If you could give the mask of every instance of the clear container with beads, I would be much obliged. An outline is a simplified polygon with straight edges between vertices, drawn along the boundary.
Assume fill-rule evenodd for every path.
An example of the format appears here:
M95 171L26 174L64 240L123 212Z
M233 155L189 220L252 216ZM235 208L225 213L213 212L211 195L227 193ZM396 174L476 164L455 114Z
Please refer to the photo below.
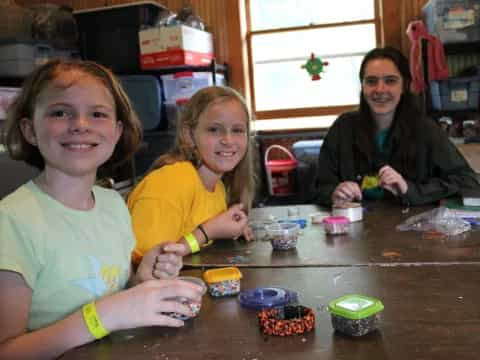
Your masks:
M235 267L224 267L226 268L211 269L204 272L203 277L208 286L208 290L211 296L216 297L229 296L238 294L240 291L240 279L243 277L239 269Z

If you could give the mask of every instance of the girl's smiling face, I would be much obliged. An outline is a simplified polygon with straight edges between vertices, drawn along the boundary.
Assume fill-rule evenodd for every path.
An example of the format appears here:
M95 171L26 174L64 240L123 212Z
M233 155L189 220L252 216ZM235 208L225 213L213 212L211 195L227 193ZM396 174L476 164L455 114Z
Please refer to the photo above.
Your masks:
M200 156L201 162L204 169L218 177L220 177L225 173L233 170L246 154L248 143L248 117L242 105L238 101L231 99L214 102L199 116L198 124L193 131L192 135L193 141Z
M369 105L373 115L381 116L388 115L394 115L397 106L400 101L403 90L403 80L401 75L395 64L390 59L373 59L366 64L364 76L362 83L362 91L365 99Z
M45 161L45 171L51 171L65 174L71 176L95 176L97 168L111 156L122 132L122 123L117 121L115 103L113 96L101 82L79 71L73 71L65 75L61 75L55 79L51 85L41 92L35 105L33 119L22 119L22 130L27 140L33 145L37 146Z

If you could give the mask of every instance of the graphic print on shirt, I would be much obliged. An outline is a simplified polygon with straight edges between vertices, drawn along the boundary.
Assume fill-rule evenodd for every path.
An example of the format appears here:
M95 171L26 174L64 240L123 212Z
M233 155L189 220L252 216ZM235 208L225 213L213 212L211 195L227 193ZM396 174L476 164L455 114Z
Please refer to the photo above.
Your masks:
M100 261L93 256L88 256L91 267L95 276L84 279L74 280L74 284L84 288L94 295L97 298L110 294L118 290L120 285L120 268L116 266L101 265Z

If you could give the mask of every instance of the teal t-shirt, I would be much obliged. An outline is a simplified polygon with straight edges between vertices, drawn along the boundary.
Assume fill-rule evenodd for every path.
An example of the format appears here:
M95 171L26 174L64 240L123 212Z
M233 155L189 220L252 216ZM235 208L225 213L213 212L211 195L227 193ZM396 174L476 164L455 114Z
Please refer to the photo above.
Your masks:
M362 190L363 196L366 199L375 200L379 199L383 199L384 195L384 189L380 187L376 186L377 187L367 188ZM386 142L388 134L389 129L385 129L377 132L376 137L376 143L377 151L381 154L385 154L386 148Z
M78 309L84 304L124 288L129 277L131 254L134 247L134 240L129 213L123 200L119 194L112 190L94 187L95 207L88 211L75 210L65 206L40 190L31 180L0 202L0 270L7 270L20 273L32 291L32 302L29 316L28 329L33 330L44 327L62 319Z

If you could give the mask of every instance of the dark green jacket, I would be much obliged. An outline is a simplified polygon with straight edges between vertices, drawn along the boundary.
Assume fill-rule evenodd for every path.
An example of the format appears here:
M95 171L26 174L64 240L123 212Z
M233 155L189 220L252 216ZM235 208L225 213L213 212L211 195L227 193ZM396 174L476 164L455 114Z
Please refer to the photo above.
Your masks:
M405 195L396 199L412 205L416 205L432 203L444 198L456 195L461 195L465 189L469 194L477 192L480 194L480 185L474 172L456 147L448 138L444 132L431 119L424 119L416 123L417 142L415 164L411 164L410 170L402 169L399 153L397 150L400 136L393 126L388 142L390 157L382 160L385 165L389 165L400 173L408 183L408 190ZM314 202L324 205L331 205L331 195L338 184L345 181L353 181L358 183L366 175L370 175L378 172L378 162L370 161L357 142L359 135L354 131L360 120L358 112L352 112L341 115L330 128L322 146L319 158L314 193Z

